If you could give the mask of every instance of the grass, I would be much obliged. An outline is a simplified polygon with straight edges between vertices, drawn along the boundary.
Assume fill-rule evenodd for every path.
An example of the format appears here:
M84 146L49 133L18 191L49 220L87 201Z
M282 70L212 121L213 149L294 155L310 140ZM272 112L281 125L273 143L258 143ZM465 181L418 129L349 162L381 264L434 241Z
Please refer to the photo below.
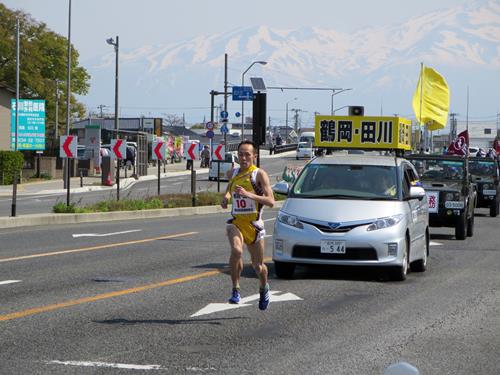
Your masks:
M189 193L178 193L176 194L165 194L155 197L143 199L123 199L119 201L113 200L109 200L101 201L92 205L80 206L76 203L72 203L68 206L63 202L56 203L53 207L53 213L84 213L101 212L124 211L130 211L154 209L188 207L192 207L192 195ZM196 206L203 206L220 205L222 198L222 194L213 192L201 192L196 195ZM279 194L275 194L275 200L280 201L286 199L286 196Z

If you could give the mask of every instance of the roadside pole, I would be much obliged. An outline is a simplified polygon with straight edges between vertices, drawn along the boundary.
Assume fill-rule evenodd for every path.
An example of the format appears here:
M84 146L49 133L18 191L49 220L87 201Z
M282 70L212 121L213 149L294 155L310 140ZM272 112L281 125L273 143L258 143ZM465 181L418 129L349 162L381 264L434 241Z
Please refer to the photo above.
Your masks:
M196 172L194 169L194 160L192 164L191 162L191 184L192 202L192 207L195 207L196 205Z
M19 40L20 32L20 25L19 18L17 18L16 23L16 92L15 125L15 136L14 151L17 152L18 144L18 130L19 114L18 116L19 108L19 54L20 44ZM17 197L17 184L18 172L15 168L13 175L13 190L11 210L11 216L14 217L16 216Z

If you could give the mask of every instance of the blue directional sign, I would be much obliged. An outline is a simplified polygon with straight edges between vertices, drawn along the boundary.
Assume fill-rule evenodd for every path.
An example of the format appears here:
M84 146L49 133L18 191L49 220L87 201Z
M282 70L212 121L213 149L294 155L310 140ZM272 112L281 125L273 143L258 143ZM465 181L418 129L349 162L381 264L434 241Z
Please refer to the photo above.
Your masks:
M232 91L232 100L235 101L252 101L253 99L253 90L251 86L233 86Z
M206 132L206 136L211 139L212 138L214 137L214 133L213 130L209 130Z
M230 131L229 130L226 124L223 124L220 129L220 131L222 134L226 134Z
M228 112L226 111L221 111L220 115L221 119L227 119L228 117Z
M19 99L18 127L17 140L17 150L45 150L45 100ZM15 150L16 120L16 100L12 98L11 103L11 149Z

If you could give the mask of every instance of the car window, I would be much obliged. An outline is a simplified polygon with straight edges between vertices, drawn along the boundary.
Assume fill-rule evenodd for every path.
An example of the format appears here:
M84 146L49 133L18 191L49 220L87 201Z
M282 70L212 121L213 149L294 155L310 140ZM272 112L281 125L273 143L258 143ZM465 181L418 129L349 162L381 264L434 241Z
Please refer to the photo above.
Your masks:
M292 188L291 196L297 197L314 198L335 198L337 197L349 199L397 199L398 193L398 189L396 167L368 165L342 165L320 164L308 164L303 171Z
M423 160L410 160L415 167L419 174L422 179L438 179L461 180L463 179L465 174L464 161L460 160L428 159Z
M496 176L497 172L494 160L477 160L469 159L469 167L470 173L476 176L488 177L489 176Z

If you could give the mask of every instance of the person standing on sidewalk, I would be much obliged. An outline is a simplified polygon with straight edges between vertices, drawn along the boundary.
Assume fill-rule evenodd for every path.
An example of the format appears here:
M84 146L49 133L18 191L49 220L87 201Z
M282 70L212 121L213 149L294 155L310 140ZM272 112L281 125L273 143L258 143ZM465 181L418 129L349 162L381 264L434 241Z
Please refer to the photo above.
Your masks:
M252 265L259 279L260 285L259 310L266 310L269 304L270 299L267 267L264 263L264 238L265 234L264 223L262 219L262 211L264 206L273 207L275 202L268 175L264 170L256 166L256 146L252 141L246 140L240 143L238 147L238 155L240 166L229 172L231 177L221 203L221 208L227 208L230 200L232 200L232 218L228 221L226 229L231 251L229 263L233 289L229 303L239 304L241 298L239 281L243 266L243 246L245 243L251 257Z

